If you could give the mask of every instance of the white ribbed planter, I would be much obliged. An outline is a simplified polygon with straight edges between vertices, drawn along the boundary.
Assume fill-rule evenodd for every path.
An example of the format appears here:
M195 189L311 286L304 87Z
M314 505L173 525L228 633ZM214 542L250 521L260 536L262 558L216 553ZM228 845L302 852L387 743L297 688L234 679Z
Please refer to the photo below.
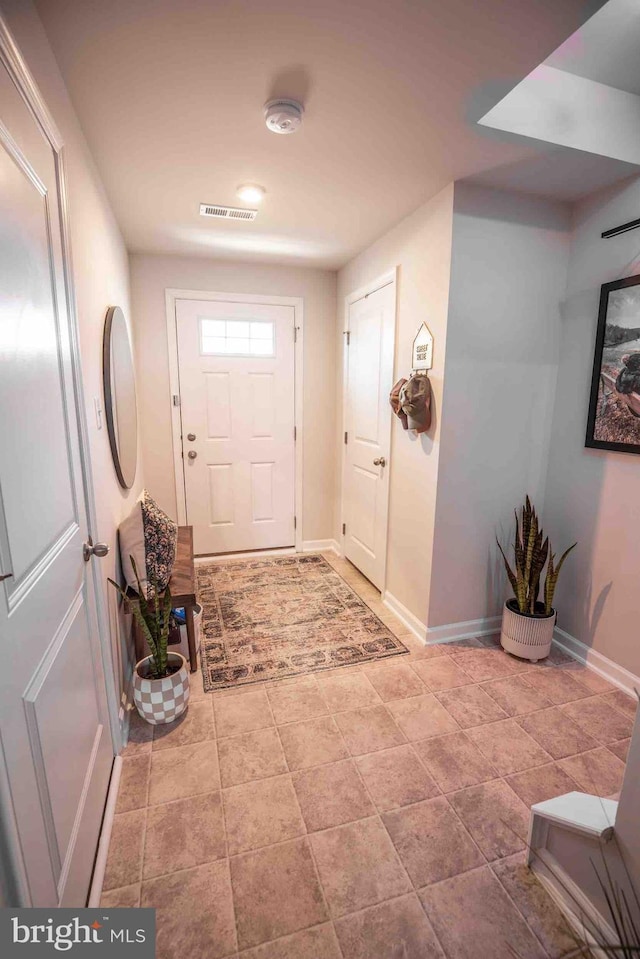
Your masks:
M509 601L504 605L501 634L501 645L508 652L519 657L535 662L546 657L550 653L556 619L556 613L554 609L549 616L531 616L522 614L510 608Z

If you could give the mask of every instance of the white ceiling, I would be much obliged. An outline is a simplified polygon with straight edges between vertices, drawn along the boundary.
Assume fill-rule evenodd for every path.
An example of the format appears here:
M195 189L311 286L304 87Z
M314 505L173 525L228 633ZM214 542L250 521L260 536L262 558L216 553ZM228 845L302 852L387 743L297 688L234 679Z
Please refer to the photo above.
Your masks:
M577 0L255 0L35 0L130 250L291 262L336 268L453 179L516 163L544 148L477 126L475 121L559 46L602 1ZM200 201L236 205L235 188L244 181L259 182L269 191L254 223L206 220L197 215ZM272 95L300 97L307 111L301 132L287 137L274 135L263 126L262 105Z
M587 79L595 81L640 96L640 0L611 0L580 29L577 35L568 39L546 61L548 65Z
M637 165L608 157L564 147L553 146L548 152L488 170L470 177L468 181L484 186L521 192L567 202L574 202L615 182L638 175L639 169Z
M550 56L478 121L492 128L519 134L522 142L526 136L548 152L495 167L470 177L473 182L534 193L570 201L640 172L640 0L609 0Z

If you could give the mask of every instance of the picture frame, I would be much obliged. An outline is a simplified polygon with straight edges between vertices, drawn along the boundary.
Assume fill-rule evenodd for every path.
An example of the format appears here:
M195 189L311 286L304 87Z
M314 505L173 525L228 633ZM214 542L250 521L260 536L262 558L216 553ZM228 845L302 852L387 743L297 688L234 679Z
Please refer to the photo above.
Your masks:
M595 449L640 454L640 274L603 284L601 288L585 447Z

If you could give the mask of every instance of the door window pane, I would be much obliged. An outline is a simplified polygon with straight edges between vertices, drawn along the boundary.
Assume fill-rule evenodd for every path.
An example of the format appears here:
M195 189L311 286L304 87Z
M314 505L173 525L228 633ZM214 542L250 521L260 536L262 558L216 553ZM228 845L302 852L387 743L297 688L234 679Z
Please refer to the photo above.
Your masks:
M250 342L250 351L251 355L260 356L273 356L273 344L271 340L263 339L252 339Z
M202 355L220 355L274 357L274 322L262 321L215 320L202 317L200 321L200 347Z
M251 330L250 334L253 339L265 339L272 340L273 332L273 324L266 322L253 322L250 324Z

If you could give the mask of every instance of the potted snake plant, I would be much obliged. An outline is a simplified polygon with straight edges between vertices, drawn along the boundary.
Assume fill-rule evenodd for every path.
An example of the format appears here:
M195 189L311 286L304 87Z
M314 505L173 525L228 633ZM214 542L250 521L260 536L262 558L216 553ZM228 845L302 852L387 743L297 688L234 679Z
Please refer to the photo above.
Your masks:
M504 604L501 634L501 645L508 652L534 662L546 657L550 651L557 615L552 603L560 572L567 556L575 548L576 543L566 549L557 563L548 538L544 534L534 507L527 496L519 519L517 510L514 549L515 569L511 566L501 545L497 540L514 596ZM539 599L541 579L546 564L543 592L543 598Z
M136 664L134 672L134 702L141 717L153 725L170 723L185 712L189 700L189 674L185 658L180 653L168 651L169 637L174 624L172 609L172 598L168 586L161 597L154 578L149 576L150 587L148 593L142 588L134 558L130 556L137 585L137 596L131 597L114 579L109 581L129 606L151 652Z

